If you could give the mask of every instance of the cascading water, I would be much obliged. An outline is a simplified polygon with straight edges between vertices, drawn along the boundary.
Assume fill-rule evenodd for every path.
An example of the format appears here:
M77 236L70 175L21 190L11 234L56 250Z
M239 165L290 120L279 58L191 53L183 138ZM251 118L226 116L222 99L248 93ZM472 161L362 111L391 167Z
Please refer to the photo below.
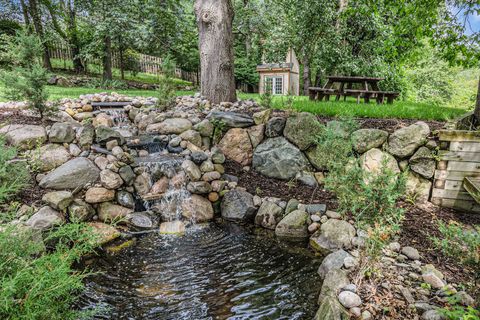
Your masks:
M111 117L113 121L114 126L112 127L122 129L130 128L131 124L127 114L126 110L122 109L116 109L110 108L108 109L101 110L101 111Z

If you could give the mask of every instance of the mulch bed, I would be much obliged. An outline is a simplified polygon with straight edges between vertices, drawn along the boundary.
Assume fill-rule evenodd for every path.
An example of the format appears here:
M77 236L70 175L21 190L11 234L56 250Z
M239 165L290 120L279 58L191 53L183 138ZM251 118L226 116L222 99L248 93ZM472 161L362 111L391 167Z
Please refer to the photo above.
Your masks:
M268 178L253 170L245 171L241 165L228 159L224 164L226 173L233 175L239 178L238 186L245 188L249 193L263 197L276 197L286 201L294 198L306 204L317 203L325 203L329 209L336 209L337 207L333 194L320 188L314 188L298 183L289 186L289 182L272 178Z
M472 270L469 270L462 265L457 260L447 256L434 247L431 237L441 237L438 227L438 223L442 221L446 223L453 221L461 223L465 225L480 225L480 214L462 212L436 206L431 204L423 206L414 206L404 203L399 204L406 209L405 216L400 235L400 243L404 246L408 245L414 247L420 251L424 262L433 264L441 271L442 271L449 281L453 281L459 283L471 282L475 275Z
M17 194L15 198L20 199L22 203L30 206L34 204L38 204L38 202L42 200L43 195L47 193L48 191L44 189L41 188L35 180L35 177L32 173L32 177L30 183L27 187L22 189L19 194Z

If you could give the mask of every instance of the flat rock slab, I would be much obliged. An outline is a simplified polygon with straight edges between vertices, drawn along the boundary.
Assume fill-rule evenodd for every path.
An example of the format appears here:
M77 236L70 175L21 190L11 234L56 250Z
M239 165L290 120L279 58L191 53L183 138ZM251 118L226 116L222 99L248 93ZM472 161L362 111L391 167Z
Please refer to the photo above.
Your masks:
M242 114L234 112L228 112L212 111L207 117L207 119L212 120L220 121L224 123L226 127L235 128L242 128L249 127L255 125L253 118L247 115Z

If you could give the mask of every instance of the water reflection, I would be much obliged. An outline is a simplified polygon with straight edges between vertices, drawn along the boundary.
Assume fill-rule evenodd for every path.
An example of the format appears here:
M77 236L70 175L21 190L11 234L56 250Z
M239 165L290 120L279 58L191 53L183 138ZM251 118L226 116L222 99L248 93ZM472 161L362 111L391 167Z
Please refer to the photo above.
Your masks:
M98 259L93 267L93 271L103 271L88 278L86 282L87 288L81 299L81 308L104 307L108 309L97 314L96 319L263 319L311 319L316 311L316 299L320 285L316 271L320 262L303 249L295 249L282 247L274 240L261 235L256 235L243 227L233 224L210 224L190 228L185 237L171 237L151 234L138 240L135 246L116 256Z

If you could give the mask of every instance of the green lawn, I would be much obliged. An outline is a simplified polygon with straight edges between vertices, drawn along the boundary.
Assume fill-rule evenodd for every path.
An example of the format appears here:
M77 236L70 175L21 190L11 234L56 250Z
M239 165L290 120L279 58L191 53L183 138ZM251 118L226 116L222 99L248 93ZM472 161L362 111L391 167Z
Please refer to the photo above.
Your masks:
M438 120L443 121L453 119L468 111L469 110L458 108L437 106L421 103L416 103L405 101L397 101L391 105L378 105L374 102L367 104L362 103L358 104L352 99L345 102L338 102L334 101L326 102L313 102L308 100L308 97L295 97L293 103L293 108L300 111L306 111L327 116L342 116L384 118L419 119L426 120ZM67 88L55 86L48 86L49 100L57 100L63 98L77 98L83 94L106 92L112 92L112 91L130 96L156 96L156 92L151 90L110 90L79 87ZM286 108L286 98L282 97L275 97L273 100L273 107L280 109ZM248 94L240 93L238 98L259 100L259 94ZM176 95L190 95L195 92L190 91L178 91ZM2 89L0 86L0 101L7 101L1 94Z

